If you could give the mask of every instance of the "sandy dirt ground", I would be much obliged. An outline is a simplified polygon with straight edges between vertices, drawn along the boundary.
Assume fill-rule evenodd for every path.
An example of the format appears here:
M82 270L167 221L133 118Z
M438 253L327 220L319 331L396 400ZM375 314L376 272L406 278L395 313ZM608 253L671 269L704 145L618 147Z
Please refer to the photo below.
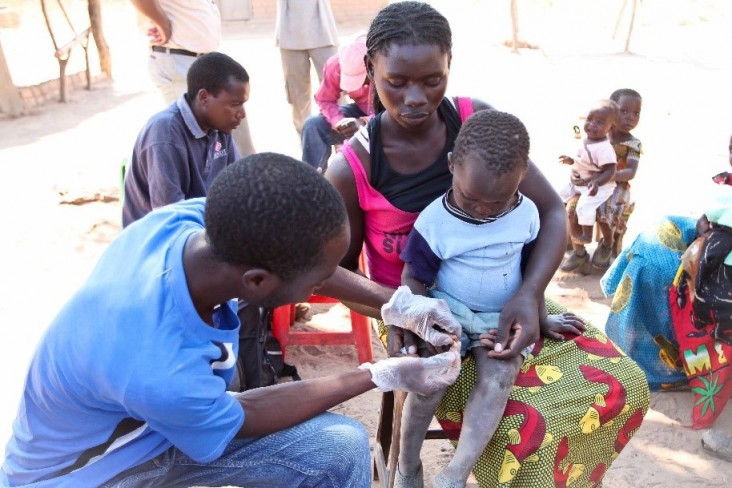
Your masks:
M462 1L432 1L450 19L454 33L454 55L449 93L479 97L524 119L532 137L532 157L557 187L567 179L566 169L556 163L556 156L575 147L571 129L594 99L602 98L623 85L640 90L645 100L637 135L646 148L634 186L637 202L626 243L665 214L700 215L710 175L726 168L728 137L732 131L730 77L732 5L723 0L646 0L640 5L629 53L623 53L628 11L622 18L616 39L612 38L622 1L584 2L577 0L521 0L521 36L539 48L513 54L501 44L510 34L508 2ZM67 104L51 103L34 109L30 115L15 120L0 116L0 165L5 183L0 198L5 229L0 240L0 392L0 454L9 435L29 359L48 322L89 273L99 255L120 230L119 167L144 121L162 106L146 75L146 43L128 1L105 2L105 28L113 56L115 80L96 83L91 91L73 91ZM605 487L731 486L732 465L704 455L699 443L701 432L687 429L691 407L690 393L653 393L651 409L638 433L605 476ZM273 24L227 23L221 50L238 59L250 71L252 91L247 110L257 150L299 155L299 146L285 99L279 57L273 41ZM38 12L29 10L20 29L3 31L2 43L17 84L35 84L54 76L56 68ZM601 327L611 301L600 293L599 274L557 273L546 293ZM357 361L353 347L289 347L287 354L307 378L355 368ZM333 409L361 420L374 436L380 397L374 390ZM445 441L427 441L422 453L428 476L449 461L453 448ZM348 328L344 310L337 306L314 317L311 326ZM343 39L368 26L368 20L339 24ZM729 410L719 422L732 422ZM377 358L384 356L376 341Z

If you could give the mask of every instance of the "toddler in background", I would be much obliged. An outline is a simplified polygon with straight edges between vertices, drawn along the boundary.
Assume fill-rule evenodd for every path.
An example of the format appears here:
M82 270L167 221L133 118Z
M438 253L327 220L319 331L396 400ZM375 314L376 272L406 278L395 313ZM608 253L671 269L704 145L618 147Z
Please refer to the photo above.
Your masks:
M617 257L622 249L622 241L627 228L627 221L634 208L635 203L630 193L630 182L636 175L642 150L641 141L630 132L637 127L640 118L642 103L642 97L637 91L627 88L615 90L609 98L618 104L617 118L610 130L608 137L616 153L617 163L614 179L616 187L611 197L598 209L597 222L602 235L602 239L593 255L592 264L599 268L608 268L611 257Z
M608 138L611 128L616 121L618 106L616 102L608 99L595 102L588 113L583 126L586 137L582 139L575 158L564 155L559 157L560 163L572 165L570 182L560 190L560 195L565 203L578 196L574 211L568 211L569 230L573 251L560 268L564 271L572 271L579 268L588 261L589 257L584 245L592 243L592 232L596 217L597 209L609 199L615 190L616 184L614 178L617 161L615 151Z

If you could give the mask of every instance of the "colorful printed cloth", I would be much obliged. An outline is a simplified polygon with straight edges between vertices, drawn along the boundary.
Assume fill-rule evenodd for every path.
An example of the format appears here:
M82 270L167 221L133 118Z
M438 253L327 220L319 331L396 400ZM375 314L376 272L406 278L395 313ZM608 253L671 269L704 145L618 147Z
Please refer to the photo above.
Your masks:
M583 335L570 337L564 342L543 339L538 341L519 374L502 419L493 438L472 470L481 487L549 487L567 486L598 487L609 467L640 426L649 405L649 391L645 376L635 362L623 354L602 332L588 324L588 329ZM476 380L475 364L471 355L463 361L459 379L448 389L436 412L436 417L450 440L456 445L459 437L465 405ZM567 310L547 299L548 313L560 313ZM386 328L380 322L381 341L386 341Z
M663 220L655 233L641 233L629 248L622 253L600 281L606 296L614 296L605 330L608 336L643 368L652 389L690 387L694 398L692 428L710 427L725 407L732 391L732 376L728 362L732 354L732 226L732 194L726 193L716 198L715 207L706 211L705 215L712 224L711 231L697 238L696 219L685 217L668 217ZM724 185L732 184L729 172L714 175L713 182Z
M633 211L635 206L630 190L630 182L618 182L613 195L602 205L598 209L598 215L597 220L608 224L612 228L614 233L622 234L626 231L628 219ZM616 171L627 169L628 158L639 160L642 153L642 145L639 139L632 137L627 141L613 144L617 159Z
M655 232L642 232L630 246L621 253L601 279L602 293L613 298L605 328L606 334L645 371L651 389L675 388L686 384L686 377L678 360L678 347L673 331L667 291L676 276L682 254L696 237L696 220L688 217L669 216L663 219Z
M710 427L725 407L732 393L732 372L728 363L732 355L732 267L723 262L732 249L732 228L717 225L712 231L701 236L692 243L682 257L679 272L669 294L672 321L680 352L679 358L688 379L694 399L692 428L698 429Z

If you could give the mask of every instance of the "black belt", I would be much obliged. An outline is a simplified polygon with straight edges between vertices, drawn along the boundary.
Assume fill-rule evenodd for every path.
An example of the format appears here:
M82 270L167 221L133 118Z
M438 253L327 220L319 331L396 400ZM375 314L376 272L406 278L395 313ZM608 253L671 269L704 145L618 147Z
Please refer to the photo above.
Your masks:
M189 56L194 57L199 57L203 55L203 53L197 53L182 49L174 48L167 48L162 46L154 45L151 47L152 51L161 53L165 53L181 55Z

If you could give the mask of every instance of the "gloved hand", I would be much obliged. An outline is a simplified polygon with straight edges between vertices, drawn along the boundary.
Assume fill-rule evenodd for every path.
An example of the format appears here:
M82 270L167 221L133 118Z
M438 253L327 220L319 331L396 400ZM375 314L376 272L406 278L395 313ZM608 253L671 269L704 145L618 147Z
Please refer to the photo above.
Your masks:
M447 387L455 381L460 371L461 364L460 355L456 347L450 351L426 358L404 357L389 358L375 363L365 363L359 366L359 369L366 369L371 371L372 380L379 390L383 392L397 390L412 392L422 395L427 395Z
M381 314L385 324L392 325L408 330L416 334L424 340L436 346L451 346L454 342L451 335L456 335L459 340L461 332L461 326L451 313L447 304L444 300L417 295L414 295L408 287L403 285L398 288L381 310ZM435 325L443 331L435 329Z

